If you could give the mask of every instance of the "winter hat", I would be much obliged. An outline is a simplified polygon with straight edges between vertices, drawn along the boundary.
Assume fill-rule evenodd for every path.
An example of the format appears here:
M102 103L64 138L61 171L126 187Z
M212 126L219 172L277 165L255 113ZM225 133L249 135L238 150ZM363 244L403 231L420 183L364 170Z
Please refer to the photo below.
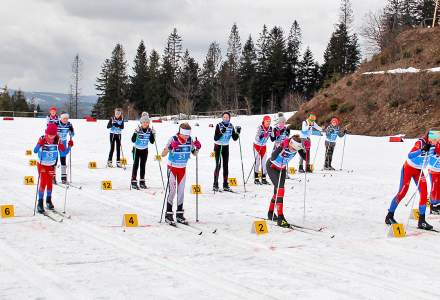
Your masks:
M47 127L45 133L48 135L57 135L57 130L58 128L56 124L50 123Z
M267 115L266 114L263 118L263 123L266 121L271 121L271 117Z
M60 115L60 119L64 119L67 118L68 119L69 118L69 114L67 113L63 113Z
M140 119L140 123L143 124L141 123L148 122L149 124L150 120L148 116L147 114L146 116L142 116Z
M286 119L283 113L281 112L280 111L277 115L278 119L277 117L277 123L285 123L286 121Z
M53 106L49 108L49 112L53 110L56 111L57 111L57 108L54 106Z
M316 121L316 117L317 119L316 114L315 112L311 112L308 117L308 119L312 121Z
M141 117L147 116L148 118L149 116L148 112L142 112Z
M340 120L336 117L333 117L330 122L332 124L334 122L336 122L336 126L338 126L340 124Z

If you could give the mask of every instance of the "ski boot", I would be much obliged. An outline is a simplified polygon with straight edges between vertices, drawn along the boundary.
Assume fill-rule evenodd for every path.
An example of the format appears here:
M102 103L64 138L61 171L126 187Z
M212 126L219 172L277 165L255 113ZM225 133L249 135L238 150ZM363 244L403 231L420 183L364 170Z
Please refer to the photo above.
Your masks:
M440 203L438 204L430 204L430 212L431 214L440 215Z
M269 185L270 183L266 180L266 176L264 175L263 174L261 182L263 186L264 185Z
M142 189L147 189L147 186L145 184L145 180L141 179L139 183L139 187Z
M385 224L389 225L396 224L397 222L394 218L394 213L392 212L388 212L388 213L385 219Z
M284 215L279 215L277 219L277 224L278 226L286 228L290 228L290 225L285 218Z
M122 165L120 161L117 161L116 164L117 168L122 168Z
M301 173L305 173L303 166L304 165L300 165L298 169L298 172Z
M53 178L53 184L56 185L57 185L57 181L55 175Z
M43 199L38 199L37 212L41 214L43 214L45 212L43 203Z
M113 168L112 161L108 161L107 163L107 167L112 168Z
M428 230L432 230L433 228L433 226L426 222L425 217L425 215L421 215L420 213L418 223L418 228L421 229Z
M62 184L67 185L67 176L66 175L62 175L61 180Z
M54 206L51 200L51 197L47 197L46 200L46 208L50 210L53 210L54 208Z
M306 172L309 173L313 173L313 171L311 167L312 166L308 164L306 167Z
M175 222L173 216L173 212L171 212L173 211L169 212L167 210L165 218L165 222L170 225L175 226Z
M228 184L224 184L223 187L223 191L228 192L233 192L233 191L229 185Z
M132 180L131 183L131 189L134 189L139 190L139 187L137 183L137 180Z
M214 183L213 186L213 191L215 192L219 192L219 188L218 184Z
M259 185L261 185L261 183L259 179L259 175L258 173L254 173L254 184Z
M181 204L179 207L178 205L178 210L176 212L176 219L177 223L184 224L184 225L188 225L188 221L185 219L184 214L183 206Z
M277 221L278 217L274 212L275 211L268 211L268 220L275 221L273 222Z
M330 165L328 169L328 170L333 171L335 171L335 168Z

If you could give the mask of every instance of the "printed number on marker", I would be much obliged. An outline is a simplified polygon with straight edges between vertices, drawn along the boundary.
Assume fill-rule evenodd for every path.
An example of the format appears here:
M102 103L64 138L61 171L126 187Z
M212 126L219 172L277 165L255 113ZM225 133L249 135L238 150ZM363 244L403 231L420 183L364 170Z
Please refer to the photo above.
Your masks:
M102 181L102 189L105 190L111 190L112 188L112 182L110 181Z

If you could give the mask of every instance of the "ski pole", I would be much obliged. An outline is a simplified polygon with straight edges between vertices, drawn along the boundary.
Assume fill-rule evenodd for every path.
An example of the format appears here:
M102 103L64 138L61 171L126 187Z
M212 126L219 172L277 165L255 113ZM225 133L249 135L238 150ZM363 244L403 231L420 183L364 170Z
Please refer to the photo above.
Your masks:
M343 148L341 162L340 170L342 170L343 163L344 159L345 150L346 138L348 134L347 133L344 135L344 139Z
M165 204L166 199L170 189L169 183L170 173L171 175L171 170L169 169L167 169L167 183L166 187L165 192L163 203L161 215L159 223L163 222L162 221L163 215ZM174 154L172 150L171 153L171 161L173 161ZM172 163L171 164L172 166Z
M161 176L162 183L164 191L165 191L165 187L163 175L162 168L161 169L161 164L160 160L157 160L158 162L159 167ZM157 142L157 138L156 134L154 134L155 142L154 141L156 152L156 156L157 158L159 154L158 149Z
M124 159L126 159L123 152L122 141L122 134L119 134L120 146L122 157ZM122 164L124 170L126 170L126 168L125 164Z
M244 172L243 159L242 153L241 140L240 136L239 134L239 139L240 155L241 160L242 174L244 187L244 191L245 193L247 192L246 189L246 185Z
M283 170L282 168L280 171L279 169L280 174L279 172L277 187L275 193L275 197L274 210L277 209L278 196L280 183L281 182L281 178ZM282 161L281 168L284 164L284 156ZM272 215L272 220L270 221L273 221L274 215L273 213Z
M69 187L69 184L66 184L65 187L64 203L63 213L66 213L66 209L67 195L67 191Z
M305 223L306 207L306 201L307 183L307 173L309 172L304 172L304 189L303 206L303 224ZM308 153L309 152L305 151L306 155L306 163L308 159Z
M38 169L38 176L36 190L34 205L34 209L33 213L34 217L36 213L37 200L39 188L40 178L40 172Z
M198 188L198 157L198 153L197 151L196 160L196 184L197 190ZM198 215L198 197L199 199L198 195L198 193L199 195L198 190L196 192L196 222L199 222ZM196 142L197 141L197 137L195 137Z
M251 169L245 182L246 183L247 183L251 175L253 170L255 169L256 165L257 154L253 146L252 149L252 150L254 154L254 162Z
M314 166L316 161L317 155L319 148L321 140L322 134L320 137L319 135L318 143L315 153L313 161L313 166Z
M72 150L70 147L69 162L69 175L70 179L69 182L72 182Z
M428 153L427 152L423 161L423 164L420 170L420 173L419 178L416 185L416 191L415 191L410 199L411 205L411 209L407 220L406 227L408 227L409 222L411 215L412 210L415 196L419 188L420 183L421 179L424 175L423 172L423 168L424 168L428 157L429 157Z

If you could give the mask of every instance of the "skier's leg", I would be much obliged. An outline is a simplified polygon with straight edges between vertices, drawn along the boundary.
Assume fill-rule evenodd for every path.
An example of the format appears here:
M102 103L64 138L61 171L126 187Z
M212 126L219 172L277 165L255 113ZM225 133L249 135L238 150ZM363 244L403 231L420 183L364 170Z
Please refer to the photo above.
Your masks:
M143 180L145 179L145 172L146 164L148 156L148 149L146 149L141 151L140 162L140 179Z
M426 210L427 196L427 187L426 178L421 170L418 172L414 173L413 177L412 178L416 185L417 185L418 182L418 188L420 196L419 205L419 214L424 215L425 215ZM420 177L420 182L419 180Z
M177 203L176 220L180 223L186 223L186 219L184 217L184 208L183 210L184 198L185 186L186 176L185 174L186 168L182 168L178 170L177 183L178 181L177 188Z
M332 166L332 160L334 152L335 147L335 143L329 143L328 150L328 154L329 158L328 163L328 167L332 169L333 170L334 168Z
M174 222L173 213L173 204L174 198L176 194L176 190L177 180L176 176L175 171L173 168L169 168L169 191L167 199L167 206L165 220L167 222Z
M115 139L115 135L111 133L110 134L110 150L108 158L108 162L112 162L113 155L114 151Z
M260 153L260 147L255 145L254 145L253 149L255 160L254 176L255 180L258 180L259 176L261 160Z
M66 156L61 156L60 154L61 170L61 179L63 183L65 183L67 179L67 171L66 160Z
M120 162L121 143L121 134L117 134L116 136L115 134L116 148L117 158L117 162Z
M47 181L46 200L46 205L48 209L53 209L54 207L52 203L52 198L51 198L53 186L53 178L55 175L55 171L53 166L51 167L47 167L48 172L47 172L49 179L48 183Z
M140 150L134 148L134 154L135 152L133 165L132 172L132 179L131 177L132 182L135 181L137 181L137 173L139 165L140 159Z
M391 213L394 213L397 207L400 202L405 196L409 188L410 182L412 176L411 171L409 166L405 163L403 167L402 168L400 181L399 188L398 192L392 200L388 211Z
M267 179L266 181L267 169L267 163L266 165L267 159L267 149L265 145L264 147L260 153L262 169L262 183L264 184L268 184Z
M220 169L220 162L221 158L220 153L222 147L218 145L215 144L214 147L215 161L216 165L214 173L214 181L213 186L218 188L218 180Z
M223 166L223 187L229 187L228 181L228 177L229 171L228 173L229 155L229 146L223 146L222 152Z
M431 186L430 199L430 209L431 213L438 214L440 214L440 173L430 173Z
M331 159L330 158L330 153L329 149L330 143L326 141L325 144L325 160L324 169L325 169L329 168Z

